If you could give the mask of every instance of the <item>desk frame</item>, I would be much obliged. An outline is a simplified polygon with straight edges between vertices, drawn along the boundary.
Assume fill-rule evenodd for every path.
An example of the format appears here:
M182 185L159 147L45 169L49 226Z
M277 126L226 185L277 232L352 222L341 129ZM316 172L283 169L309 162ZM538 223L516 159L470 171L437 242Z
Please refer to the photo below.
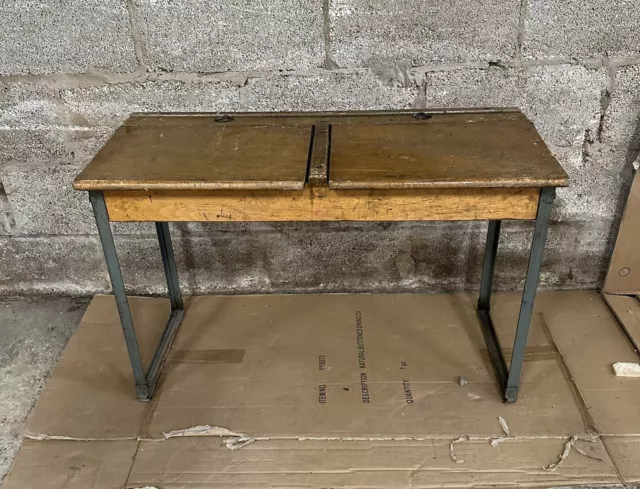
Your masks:
M501 220L489 219L489 223L480 288L477 312L487 346L489 356L496 374L500 390L506 402L516 402L526 344L541 267L551 210L555 196L555 187L543 187L540 191L535 218L535 225L528 267L517 326L513 351L509 368L506 362L491 318L490 309L492 286L501 225ZM149 367L145 373L135 330L111 228L108 206L103 191L91 190L89 194L103 250L132 367L138 398L146 401L150 400L154 392L163 366L184 314L184 310L168 223L163 221L155 221L171 307L170 315ZM430 218L414 220L450 220ZM367 220L384 220L373 217ZM136 221L135 217L125 220ZM401 216L394 220L402 220Z

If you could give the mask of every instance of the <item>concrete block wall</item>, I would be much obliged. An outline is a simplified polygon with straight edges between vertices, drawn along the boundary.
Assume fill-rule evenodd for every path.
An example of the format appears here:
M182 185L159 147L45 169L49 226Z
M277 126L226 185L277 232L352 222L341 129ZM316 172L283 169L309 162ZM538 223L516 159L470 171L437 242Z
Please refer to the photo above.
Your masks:
M56 293L87 294L110 290L87 195L71 190L71 180L132 111L262 111L497 106L518 106L529 116L572 178L572 186L559 192L542 273L543 286L565 288L597 287L602 283L621 210L640 145L640 1L613 0L483 0L275 0L268 2L233 0L17 0L0 4L0 293ZM175 224L173 230L183 289L193 292L358 291L412 291L477 288L486 225L479 223L340 223ZM125 277L132 293L154 293L163 291L162 269L152 227L143 224L114 226ZM500 244L497 283L502 289L522 286L532 228L528 223L508 223Z

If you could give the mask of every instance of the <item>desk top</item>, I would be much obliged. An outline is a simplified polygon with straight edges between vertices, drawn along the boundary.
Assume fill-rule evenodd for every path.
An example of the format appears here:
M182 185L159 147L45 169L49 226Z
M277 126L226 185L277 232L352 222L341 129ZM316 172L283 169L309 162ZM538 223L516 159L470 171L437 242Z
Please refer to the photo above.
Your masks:
M388 189L502 187L528 188L567 186L568 176L546 146L530 121L517 109L476 109L472 110L384 111L373 112L299 113L161 114L133 114L116 132L73 183L78 190L133 190L264 189L301 190L309 180L310 163L320 161L320 170L326 173L325 184L334 189ZM314 165L314 183L318 169Z

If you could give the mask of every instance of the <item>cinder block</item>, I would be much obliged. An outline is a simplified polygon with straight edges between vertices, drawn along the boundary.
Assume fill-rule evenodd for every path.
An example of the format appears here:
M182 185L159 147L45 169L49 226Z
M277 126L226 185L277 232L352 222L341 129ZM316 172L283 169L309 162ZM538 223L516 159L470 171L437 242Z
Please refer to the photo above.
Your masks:
M62 73L77 73L103 69L119 72L131 72L137 67L129 17L125 0L84 0L80 1L50 0L27 0L23 1L5 1L0 3L0 75Z
M0 169L7 166L25 165L25 166L33 164L48 165L56 163L68 163L72 161L72 156L65 145L65 136L64 131L55 129L8 129L0 128Z
M263 256L264 252L263 237L237 232L222 236L218 234L186 236L174 235L173 242L178 271L182 290L189 293L221 292L232 292L236 293L272 290L269 286ZM127 270L127 282L133 290L140 290L146 293L156 293L166 291L166 286L160 254L156 237L118 236L116 242L121 258L122 267Z
M12 83L10 84L0 84L0 128L50 129L69 124L69 120L62 104L56 97L56 91L48 87L31 83Z
M15 227L13 220L13 216L5 194L3 186L0 181L0 235L10 235L13 227Z
M486 229L483 223L368 223L347 231L335 231L317 223L299 230L275 233L232 233L173 237L182 290L186 293L243 293L357 291L421 292L455 289L477 289ZM103 256L97 236L0 237L0 293L40 292L70 294L90 294L109 291ZM611 229L611 220L593 219L588 221L556 222L551 225L541 279L541 287L568 288L593 288L601 285L608 262L607 238ZM116 235L116 242L128 293L163 293L166 288L157 243L154 236ZM506 223L500 244L496 272L496 289L514 289L523 285L532 233L532 223Z
M77 191L72 188L72 181L81 169L73 164L47 168L10 169L0 173L0 178L5 189L9 206L16 224L16 234L45 234L54 235L77 234L97 234L94 217L87 191ZM113 223L112 228L115 234L156 234L153 225L148 223Z
M61 166L56 168L40 169L28 169L2 172L0 176L16 223L18 232L22 234L87 234L96 233L90 205L86 193L73 190L71 183L75 176L79 171L78 167Z
M613 146L594 143L584 147L564 148L552 148L554 153L570 176L570 187L558 189L553 218L560 220L578 220L587 221L597 219L613 219L620 215L633 176L631 151L625 146Z
M590 70L581 66L565 65L554 65L522 69L507 69L495 67L484 69L467 69L426 73L426 89L425 98L427 107L466 107L511 106L519 107L533 121L547 144L555 146L565 146L580 145L586 139L595 139L600 117L600 99L606 87L606 69Z
M234 293L382 291L397 292L419 292L478 288L487 225L480 223L367 223L344 230L331 229L322 223L314 223L299 229L268 233L248 233L238 232L185 235L174 235L174 246L182 290L191 293ZM592 288L600 285L607 266L607 240L611 227L611 220L595 218L588 221L554 222L550 228L541 281L542 287L578 288ZM116 236L121 262L129 289L136 293L163 293L165 285L157 244L152 236ZM500 244L496 272L496 288L501 289L514 289L522 286L525 279L533 227L532 223L515 223L506 223Z
M9 164L37 164L50 165L58 163L72 163L74 159L74 139L83 139L88 130L82 119L74 118L57 96L57 91L47 86L29 83L0 84L0 167Z
M343 230L332 229L323 223L313 223L300 228L268 233L220 233L174 236L174 246L183 290L192 293L235 293L375 291L408 292L474 289L478 287L486 229L483 223L367 223ZM611 220L593 219L589 221L561 222L551 224L541 283L543 287L587 288L598 286L607 267L606 246ZM130 236L118 236L117 243L130 288L138 292L157 293L164 291L165 285L155 239ZM506 225L500 245L498 266L496 272L496 288L513 289L522 286L525 278L533 227L531 223L512 223Z
M163 81L159 82L124 83L63 90L61 96L72 116L83 119L87 125L106 126L116 129L132 112L209 112L237 110L239 105L238 92L240 87L228 82L209 82L195 81L191 83L176 81Z
M70 153L71 159L74 165L84 167L97 153L106 143L112 135L115 128L111 127L100 127L96 128L86 128L82 130L70 130L64 132L64 142L66 150Z
M611 251L608 247L613 220L609 219L601 219L596 217L585 221L581 220L551 222L544 254L540 280L541 288L581 289L600 288L605 276ZM534 225L530 222L507 221L503 227L497 256L495 286L499 289L506 290L521 289L524 284Z
M97 237L77 237L53 236L31 237L0 237L0 294L39 294L89 295L109 290L108 277Z
M477 245L482 223L369 223L358 228L338 232L318 226L314 229L283 233L271 237L266 250L266 267L272 288L294 291L370 291L463 289L475 286L475 275L479 268Z
M242 103L247 111L303 111L326 110L410 108L414 105L419 94L419 89L415 85L408 87L391 86L367 71L355 74L337 73L328 73L320 75L302 76L275 76L250 79Z
M259 2L248 2L241 0L229 0L197 2L185 0L136 0L136 17L150 65L172 71L209 72L313 68L322 65L324 57L322 0L283 0Z
M512 58L515 52L519 18L519 0L488 0L481 2L462 0L436 0L418 2L409 0L331 0L329 10L331 30L331 57L341 67L374 66L379 63L401 62L416 66L435 63L449 63L508 60Z
M525 28L523 51L524 56L528 58L583 58L601 55L627 57L640 56L640 31L637 26L640 15L640 3L633 0L590 0L586 2L579 0L529 0L526 5Z
M11 129L0 128L0 168L13 168L50 167L58 165L83 165L92 159L100 148L106 143L112 132L111 128L43 129Z
M525 72L521 70L492 67L484 69L476 68L429 72L425 72L425 98L427 107L515 107L524 99L526 83Z
M341 231L322 223L310 223L297 229L258 233L237 232L183 235L174 235L174 246L179 273L183 290L193 293L225 293L351 291L414 290L418 287L438 289L465 288L469 266L478 267L479 261L474 259L470 265L467 259L469 242L474 235L468 229L481 229L483 225L460 223L450 224L406 225L402 223L369 223ZM117 245L132 289L152 293L164 291L164 280L155 239L130 236L118 236Z
M602 141L609 144L625 144L640 149L640 66L620 66L616 71L614 88L604 118L602 134Z
M585 140L592 141L596 139L601 115L601 100L607 87L607 72L606 68L588 69L582 66L560 65L556 66L544 66L527 69L525 73L526 79L525 97L522 108L534 123L547 143L551 145L566 146L582 144Z

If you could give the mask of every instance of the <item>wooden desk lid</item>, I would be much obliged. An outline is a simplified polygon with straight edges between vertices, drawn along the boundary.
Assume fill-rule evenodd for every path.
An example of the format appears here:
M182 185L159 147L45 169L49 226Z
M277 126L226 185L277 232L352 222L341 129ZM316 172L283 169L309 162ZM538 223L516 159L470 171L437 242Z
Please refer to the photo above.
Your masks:
M301 190L306 183L327 185L335 189L464 188L477 187L555 187L568 185L568 177L526 117L518 110L431 111L422 114L415 111L323 113L233 114L222 117L212 114L135 114L119 129L74 182L74 188L82 190L131 190L264 189Z

